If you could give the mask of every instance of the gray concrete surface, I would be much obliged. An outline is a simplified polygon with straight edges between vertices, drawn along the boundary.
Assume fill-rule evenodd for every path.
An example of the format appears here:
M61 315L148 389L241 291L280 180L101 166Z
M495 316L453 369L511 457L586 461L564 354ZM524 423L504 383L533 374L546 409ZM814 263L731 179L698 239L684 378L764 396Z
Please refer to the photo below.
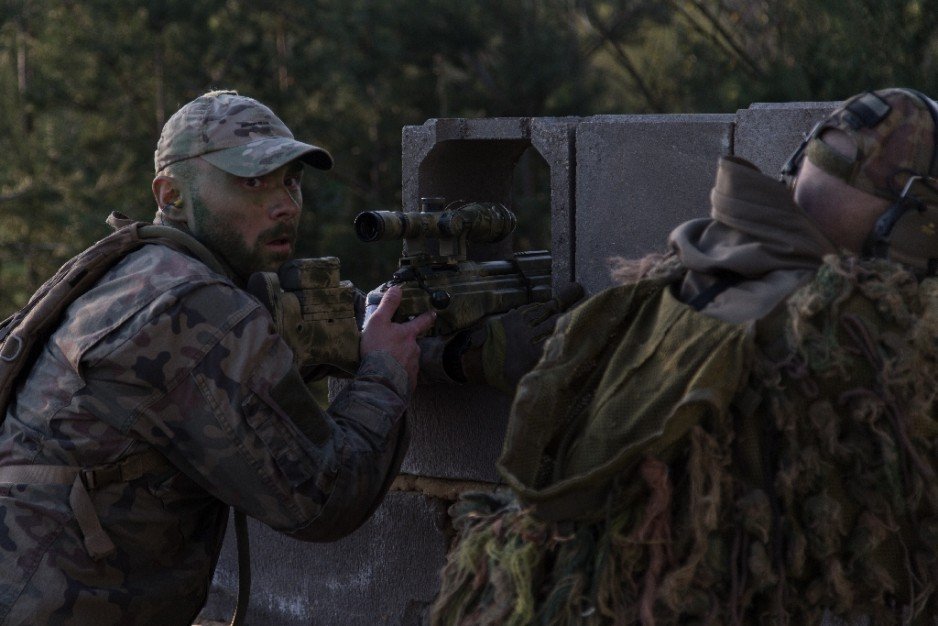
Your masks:
M430 120L423 125L406 127L402 133L404 209L416 210L421 196L441 195L445 198L511 202L512 177L518 157L532 146L549 167L552 240L555 279L577 277L591 293L610 285L605 259L612 255L637 256L664 248L667 233L681 221L707 215L709 191L719 155L734 154L750 159L767 172L776 172L813 123L833 107L833 103L756 104L727 115L605 116L582 118L525 118L474 120ZM252 523L254 578L249 624L417 625L438 587L437 575L447 549L447 502L416 492L392 492L371 520L357 532L333 545L302 544ZM511 400L495 392L475 387L421 387L408 415L413 439L402 470L421 479L408 483L416 489L439 480L497 482L494 465L500 451ZM204 618L229 619L234 603L236 561L232 537L227 537ZM504 246L471 250L473 257L481 260L505 253Z
M473 120L455 119L433 119L422 125L404 127L402 134L403 158L403 205L405 210L418 210L420 197L439 196L454 199L501 202L511 207L511 187L517 161L526 149L533 148L546 164L550 174L552 248L554 252L553 272L557 280L570 280L574 274L571 266L573 238L573 135L580 118L502 118ZM498 481L494 465L500 450L509 404L507 397L482 387L433 386L420 389L410 411L413 441L402 471L425 476L480 481ZM489 246L477 246L470 251L470 257L477 261L509 257L512 250L511 240ZM529 217L519 213L519 221Z
M511 398L481 386L432 385L420 387L409 413L411 436L411 445L402 467L403 472L430 477L476 481L498 482L499 478L494 466L502 445Z
M246 623L252 626L417 626L438 588L437 572L443 566L447 543L444 533L445 504L415 493L390 493L371 519L354 533L337 542L325 544L302 543L275 532L253 520L249 520L252 561L252 593ZM229 529L213 582L212 594L200 617L204 620L228 620L232 617L237 595L237 558L232 521Z
M829 102L818 102L814 103L756 103L737 112L733 153L752 162L767 174L777 175L781 168L814 125L835 107L837 103Z
M607 259L615 255L638 257L650 251L664 250L667 234L678 224L688 219L707 215L709 191L719 156L732 153L733 115L662 115L658 116L604 116L586 119L578 127L576 133L576 220L575 265L577 279L590 294L612 285L608 276Z

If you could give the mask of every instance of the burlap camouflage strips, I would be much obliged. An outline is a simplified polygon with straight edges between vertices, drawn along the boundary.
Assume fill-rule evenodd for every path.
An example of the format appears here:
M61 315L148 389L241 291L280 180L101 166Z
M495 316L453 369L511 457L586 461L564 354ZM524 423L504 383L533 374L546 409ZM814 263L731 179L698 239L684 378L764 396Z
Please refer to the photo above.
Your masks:
M128 256L72 305L18 393L0 432L0 467L13 465L109 467L146 450L157 450L168 462L134 478L88 488L96 511L117 552L97 562L87 553L69 501L69 486L52 484L8 484L0 486L0 624L68 623L73 624L152 623L189 625L204 601L225 528L229 504L275 528L304 540L331 540L355 529L379 502L407 444L401 416L408 399L407 373L390 357L382 352L365 357L356 378L326 412L319 410L293 365L293 353L274 331L270 316L259 302L195 260L161 245L150 245Z
M642 369L657 369L666 383L656 395L675 393L674 371L654 363L673 360L701 373L725 389L733 386L742 362L713 350L711 345L746 329L710 319L689 335L690 322L661 325L670 306L660 278L606 290L560 321L539 366L523 380L513 408L500 467L514 493L465 495L451 510L458 535L449 556L430 622L438 625L525 624L601 626L625 624L934 624L938 609L935 547L938 528L935 450L938 439L935 395L938 279L917 280L906 269L888 262L829 256L811 281L756 327L753 361L726 414L706 409L695 422L677 412L641 410L656 399L629 392L628 381L642 376ZM629 341L629 331L661 311L644 343ZM634 321L609 301L639 295ZM639 416L660 418L659 432L634 428ZM689 396L700 407L727 397L717 392ZM714 368L693 367L707 358L725 362L725 381ZM518 488L518 468L529 469L533 487ZM606 444L616 436L629 435L621 445ZM621 318L630 319L623 332L614 327ZM597 336L611 346L594 351ZM618 456L602 455L604 443Z

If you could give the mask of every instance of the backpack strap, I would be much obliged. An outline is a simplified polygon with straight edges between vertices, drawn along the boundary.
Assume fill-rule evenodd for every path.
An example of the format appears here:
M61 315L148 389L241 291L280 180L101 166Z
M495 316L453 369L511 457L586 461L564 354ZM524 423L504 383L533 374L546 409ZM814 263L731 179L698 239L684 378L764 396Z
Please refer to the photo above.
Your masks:
M231 272L202 244L190 235L178 229L131 220L116 212L109 215L108 223L117 230L65 263L54 276L45 282L30 299L27 305L0 323L0 421L2 421L17 379L32 361L34 356L57 326L65 310L73 301L86 292L111 268L128 254L147 244L162 244L191 255L222 275L231 276Z
M179 229L132 220L114 211L106 221L116 231L65 263L32 297L27 305L0 323L0 424L5 417L9 402L17 381L57 326L66 308L89 289L111 268L128 254L147 244L162 244L194 257L222 276L234 277L234 272L191 235ZM91 468L64 466L25 465L0 467L0 483L49 484L71 485L69 502L81 531L88 554L96 561L113 554L116 548L102 527L88 492L114 482L126 482L154 469L173 467L157 451L151 451L130 457L118 464ZM240 624L246 614L249 600L250 570L247 528L244 514L236 510L235 517L239 559L239 587L238 608L232 624Z
M146 243L162 243L179 250L190 254L202 262L215 272L229 277L233 276L233 271L192 235L188 231L163 225L136 221L117 211L113 211L106 220L107 224L116 231L132 226L137 229L137 236Z
M206 247L191 235L179 229L167 226L152 224L143 224L138 227L138 235L144 243L164 243L170 242L198 259L218 274L231 277L234 272L227 266Z

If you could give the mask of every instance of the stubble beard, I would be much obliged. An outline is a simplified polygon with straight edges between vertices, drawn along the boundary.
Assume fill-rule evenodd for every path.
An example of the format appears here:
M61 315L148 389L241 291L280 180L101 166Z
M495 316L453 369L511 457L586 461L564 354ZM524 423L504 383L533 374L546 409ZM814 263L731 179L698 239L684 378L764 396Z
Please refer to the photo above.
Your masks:
M193 201L193 215L199 240L223 260L235 273L238 279L244 283L251 274L260 271L276 272L280 265L292 257L292 253L275 253L265 248L265 243L276 238L289 236L295 243L298 229L297 223L282 223L261 232L250 247L241 235L232 228L229 221L219 217L207 209L201 198L195 197Z

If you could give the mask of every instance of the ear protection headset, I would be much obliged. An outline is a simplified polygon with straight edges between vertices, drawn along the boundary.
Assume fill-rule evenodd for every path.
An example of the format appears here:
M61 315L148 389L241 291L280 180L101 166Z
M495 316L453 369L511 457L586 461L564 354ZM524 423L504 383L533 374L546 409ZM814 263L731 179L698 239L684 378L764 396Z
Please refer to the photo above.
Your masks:
M938 104L914 89L895 88L860 94L851 98L824 120L815 125L781 169L782 178L791 184L797 175L805 158L824 171L861 190L890 200L891 204L879 218L867 238L864 255L898 261L930 275L938 273ZM845 132L857 146L855 156L847 157L823 141L820 136L829 128Z

